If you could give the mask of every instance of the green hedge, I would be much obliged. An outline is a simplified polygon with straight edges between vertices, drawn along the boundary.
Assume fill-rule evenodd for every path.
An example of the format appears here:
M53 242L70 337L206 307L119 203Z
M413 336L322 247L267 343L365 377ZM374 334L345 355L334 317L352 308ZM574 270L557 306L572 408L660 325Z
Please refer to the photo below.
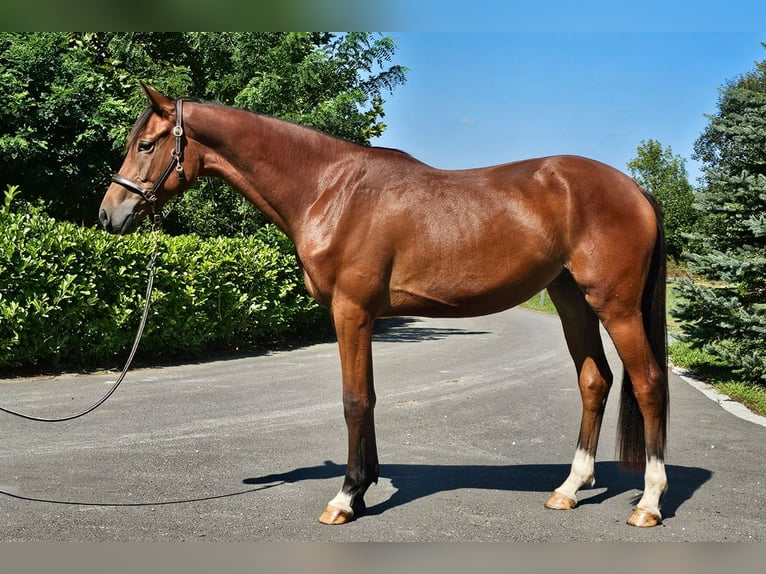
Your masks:
M129 348L143 307L148 276L146 268L153 243L150 232L115 238L102 231L53 220L37 208L10 209L14 194L9 190L0 209L0 371L7 372L19 369L76 369L120 366ZM159 264L151 313L138 355L144 360L202 356L210 353L252 350L278 341L328 332L327 314L306 294L291 243L277 229L266 227L257 237L204 239L194 236L159 236Z

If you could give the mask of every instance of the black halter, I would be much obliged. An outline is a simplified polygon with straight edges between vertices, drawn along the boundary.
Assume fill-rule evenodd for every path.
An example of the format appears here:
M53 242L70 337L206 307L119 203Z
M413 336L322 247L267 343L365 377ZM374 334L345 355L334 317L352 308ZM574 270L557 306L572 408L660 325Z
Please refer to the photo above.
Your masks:
M183 115L182 117L183 106L182 99L176 100L176 124L173 130L173 134L175 137L175 146L171 154L171 159L163 172L150 189L145 188L136 182L118 173L111 176L112 181L122 186L131 192L139 195L151 205L153 213L157 214L155 205L157 198L156 194L159 189L164 183L174 168L177 174L179 181L185 181L185 172L182 164L183 154Z

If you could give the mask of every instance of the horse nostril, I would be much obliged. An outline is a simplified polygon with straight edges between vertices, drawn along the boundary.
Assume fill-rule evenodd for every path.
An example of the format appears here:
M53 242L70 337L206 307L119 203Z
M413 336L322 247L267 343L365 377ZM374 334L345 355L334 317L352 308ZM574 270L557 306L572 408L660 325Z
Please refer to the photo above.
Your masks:
M108 214L106 210L102 208L99 213L99 220L103 228L108 231L110 230L110 219Z

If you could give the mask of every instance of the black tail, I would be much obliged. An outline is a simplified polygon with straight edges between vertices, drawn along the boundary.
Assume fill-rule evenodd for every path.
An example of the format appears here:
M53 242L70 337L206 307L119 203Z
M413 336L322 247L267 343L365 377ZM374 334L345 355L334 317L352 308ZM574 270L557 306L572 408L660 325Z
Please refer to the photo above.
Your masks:
M658 234L642 299L642 309L644 329L654 356L663 374L662 381L664 396L664 411L662 415L661 435L658 439L658 454L664 457L669 401L668 384L666 307L666 250L663 218L661 208L655 198L647 192L642 190L645 196L654 209L656 215ZM632 388L632 383L627 371L624 371L621 394L618 425L618 450L621 463L630 468L642 468L645 463L645 450L644 421Z

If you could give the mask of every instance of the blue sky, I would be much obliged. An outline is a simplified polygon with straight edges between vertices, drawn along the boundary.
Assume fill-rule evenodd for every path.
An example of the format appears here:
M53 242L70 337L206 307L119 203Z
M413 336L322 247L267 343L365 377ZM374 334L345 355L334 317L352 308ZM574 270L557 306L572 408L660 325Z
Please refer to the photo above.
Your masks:
M756 61L766 60L766 32L642 32L391 32L398 47L393 62L409 68L408 81L385 100L387 131L372 144L401 149L438 168L453 169L482 166L531 157L563 153L585 155L625 170L641 141L654 138L684 158L693 184L699 174L699 165L691 159L694 142L708 123L705 114L716 113L720 87L730 80L753 69Z

